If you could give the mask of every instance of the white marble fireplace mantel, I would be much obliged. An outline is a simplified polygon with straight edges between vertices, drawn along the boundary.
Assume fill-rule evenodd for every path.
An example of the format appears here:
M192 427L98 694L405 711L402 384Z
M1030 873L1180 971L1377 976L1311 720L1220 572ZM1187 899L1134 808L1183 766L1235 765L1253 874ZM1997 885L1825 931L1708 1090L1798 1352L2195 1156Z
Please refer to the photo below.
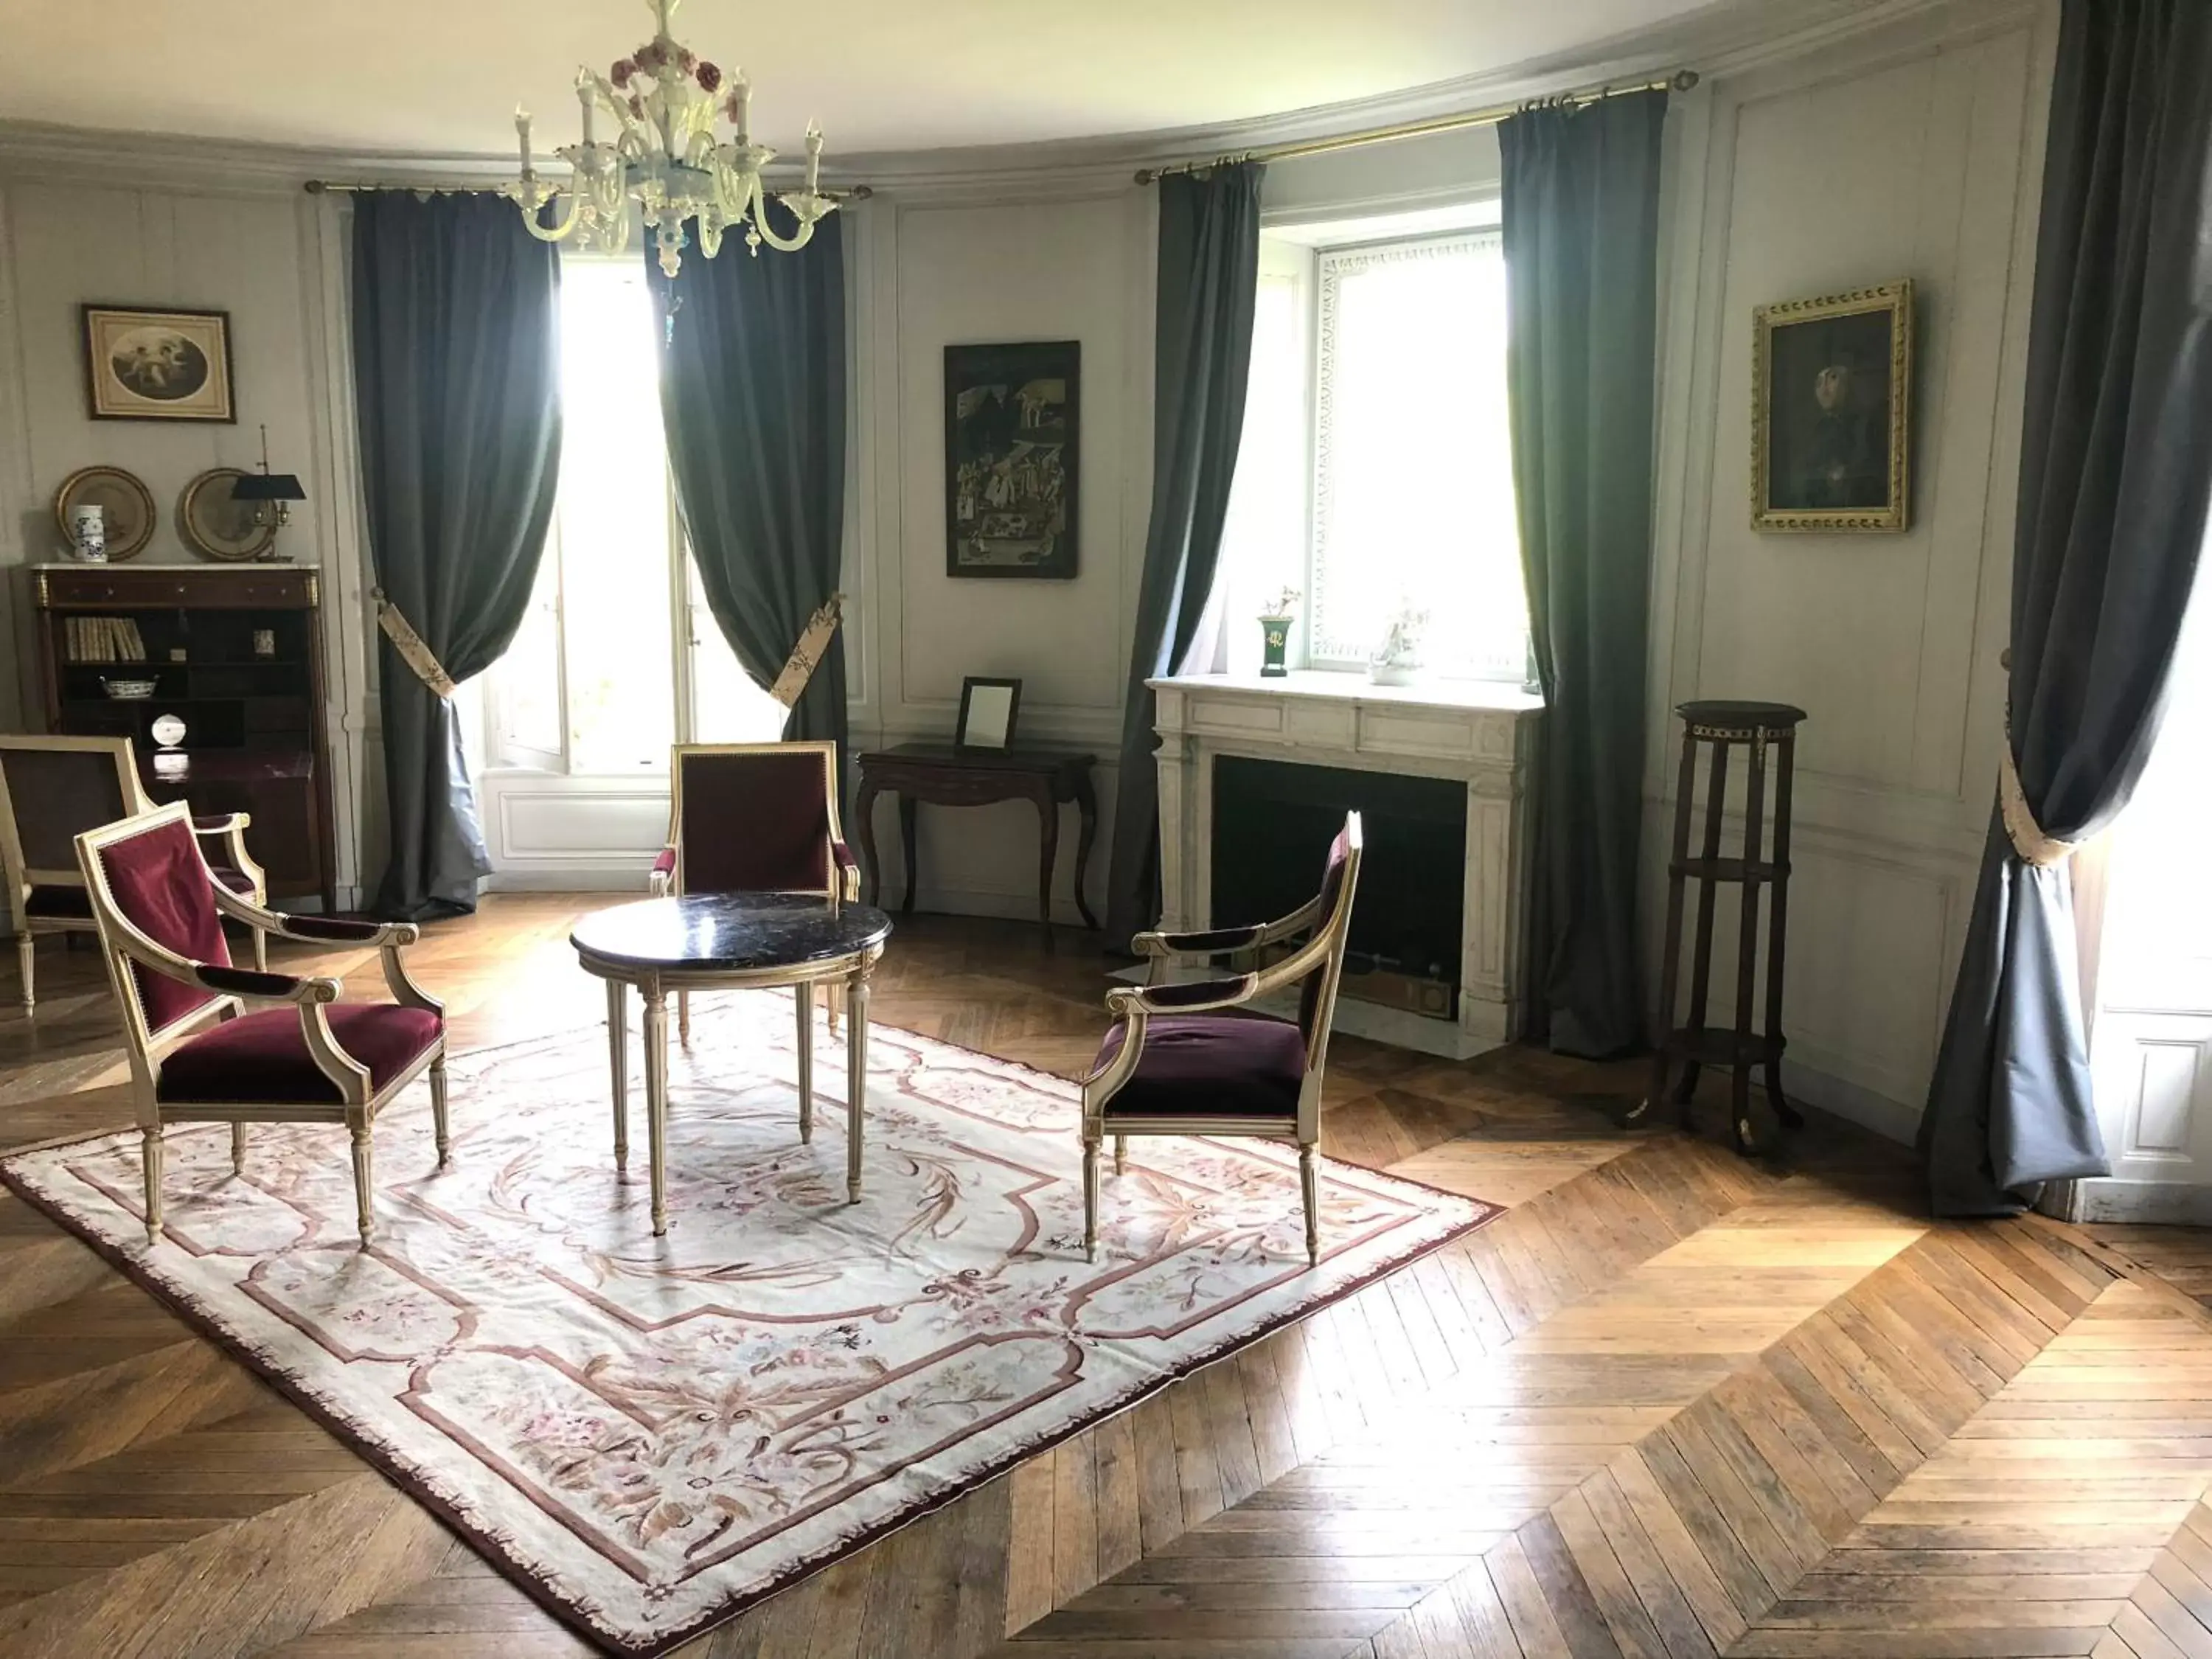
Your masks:
M1460 1059L1508 1042L1519 1030L1522 876L1525 864L1525 787L1543 705L1540 696L1506 684L1461 680L1388 688L1352 674L1304 672L1284 677L1182 675L1148 681L1156 693L1164 927L1182 931L1265 919L1211 915L1214 757L1231 756L1462 781L1467 787L1467 830L1462 868L1434 872L1439 884L1456 880L1463 893L1461 984L1457 1019L1451 1022L1340 998L1336 1022L1342 1030Z

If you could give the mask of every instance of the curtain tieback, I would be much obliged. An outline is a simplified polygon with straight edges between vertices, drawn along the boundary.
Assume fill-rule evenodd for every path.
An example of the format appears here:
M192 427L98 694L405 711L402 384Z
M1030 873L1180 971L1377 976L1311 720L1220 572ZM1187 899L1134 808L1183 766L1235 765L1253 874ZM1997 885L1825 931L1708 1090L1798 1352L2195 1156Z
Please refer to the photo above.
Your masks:
M2038 868L2061 865L2077 850L2078 843L2048 836L2038 823L2026 799L2008 735L2002 741L2000 799L2002 817L2014 849L2023 862Z
M814 611L788 659L769 689L769 696L787 709L795 705L826 652L840 622L844 594L834 592L827 600Z
M441 699L451 699L458 688L437 658L395 605L389 601L380 587L371 589L380 627L391 641L401 659L427 687Z

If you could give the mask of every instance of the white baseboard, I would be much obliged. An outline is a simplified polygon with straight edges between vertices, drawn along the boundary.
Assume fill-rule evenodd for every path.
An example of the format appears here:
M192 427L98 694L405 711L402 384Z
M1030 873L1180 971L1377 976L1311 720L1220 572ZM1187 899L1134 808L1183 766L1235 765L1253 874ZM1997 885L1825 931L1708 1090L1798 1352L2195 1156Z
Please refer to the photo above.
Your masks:
M483 879L483 892L643 892L647 887L647 872L629 867L584 866L499 872ZM1036 922L1036 902L1033 890L1027 892L936 887L924 881L916 890L916 908L920 912L1003 919ZM1052 919L1055 924L1081 928L1084 921L1070 898L1056 899ZM904 891L902 881L885 883L881 902L896 915Z
M2064 1218L2077 1222L2106 1222L2212 1227L2212 1188L2202 1185L2092 1177L2070 1183L2072 1192L2066 1197Z

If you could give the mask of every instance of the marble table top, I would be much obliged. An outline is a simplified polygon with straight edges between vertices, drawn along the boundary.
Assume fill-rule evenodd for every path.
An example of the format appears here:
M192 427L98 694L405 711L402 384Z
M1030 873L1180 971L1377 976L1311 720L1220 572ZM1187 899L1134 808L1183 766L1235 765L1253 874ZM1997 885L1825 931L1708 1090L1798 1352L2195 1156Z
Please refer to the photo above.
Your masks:
M891 921L882 909L800 894L726 893L653 898L598 912L577 922L570 939L589 967L599 963L615 968L741 972L791 967L858 956L882 945L891 931Z

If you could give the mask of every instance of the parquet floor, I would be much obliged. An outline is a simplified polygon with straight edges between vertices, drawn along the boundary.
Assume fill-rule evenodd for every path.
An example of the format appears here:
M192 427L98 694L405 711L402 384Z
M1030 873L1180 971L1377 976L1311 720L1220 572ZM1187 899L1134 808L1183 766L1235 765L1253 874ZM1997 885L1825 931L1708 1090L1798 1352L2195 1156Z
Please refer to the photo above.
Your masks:
M1327 1149L1511 1206L1492 1226L1067 1443L686 1647L698 1659L1722 1659L1722 1656L2088 1656L2112 1659L2212 1656L2212 1316L2188 1293L2212 1286L2212 1250L2175 1230L2078 1231L2041 1221L1935 1227L1920 1217L1901 1152L1817 1121L1784 1167L1743 1163L1719 1146L1667 1131L1620 1134L1595 1107L1637 1089L1641 1068L1598 1068L1516 1050L1455 1066L1340 1038L1333 1056ZM340 1445L20 1201L0 1196L0 1654L533 1658L586 1650L526 1597ZM1026 927L925 920L902 930L880 975L876 1017L1065 1073L1086 1066L1099 1033L1100 963L1075 938L1048 957ZM489 1044L600 1018L599 988L574 971L564 939L579 900L496 897L473 920L438 928L414 957L422 979L447 999L461 1047ZM119 1057L93 957L44 949L39 1019L0 1012L0 1141L11 1146L120 1123Z

